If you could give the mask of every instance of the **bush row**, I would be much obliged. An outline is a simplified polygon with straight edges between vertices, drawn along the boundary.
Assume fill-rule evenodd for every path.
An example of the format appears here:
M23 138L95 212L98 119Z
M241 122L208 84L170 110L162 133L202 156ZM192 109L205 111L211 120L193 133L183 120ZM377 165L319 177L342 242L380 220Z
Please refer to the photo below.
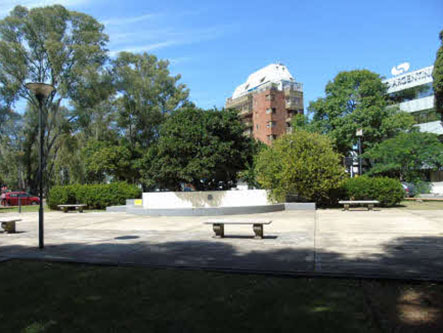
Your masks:
M373 177L361 176L359 177L350 178L346 180L343 186L343 194L345 200L378 200L382 206L393 206L401 202L405 196L405 192L399 180L386 177Z
M141 190L137 186L128 184L124 182L114 182L116 183L104 184L78 185L54 186L50 189L48 200L48 204L51 209L57 209L57 205L64 204L87 204L89 209L103 209L109 206L116 205L124 205L126 199L139 198L141 194Z

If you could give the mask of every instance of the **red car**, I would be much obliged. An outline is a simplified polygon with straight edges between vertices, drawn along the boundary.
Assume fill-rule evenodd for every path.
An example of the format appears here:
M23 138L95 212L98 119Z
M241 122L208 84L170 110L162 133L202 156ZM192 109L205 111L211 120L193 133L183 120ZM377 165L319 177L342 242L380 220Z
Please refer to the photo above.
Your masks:
M20 197L21 205L38 205L40 202L39 198L35 196L33 196L25 192L7 192L6 195L5 202L6 200L6 205L11 206L18 206L19 204L19 199Z

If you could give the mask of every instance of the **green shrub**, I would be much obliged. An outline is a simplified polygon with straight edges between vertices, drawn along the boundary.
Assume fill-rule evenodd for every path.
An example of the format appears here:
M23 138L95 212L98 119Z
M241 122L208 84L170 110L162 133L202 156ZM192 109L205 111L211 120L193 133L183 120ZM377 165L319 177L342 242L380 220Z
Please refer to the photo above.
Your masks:
M399 180L386 177L375 177L371 178L366 176L361 176L347 179L344 184L343 187L345 195L345 199L358 200L378 200L382 206L393 206L401 202L405 196L405 192Z
M105 184L77 185L57 186L52 187L49 193L48 204L51 209L57 209L57 205L66 204L87 204L89 209L103 209L109 206L125 204L125 199L137 198L141 196L141 191L137 186L128 184L124 182L115 182L117 183Z

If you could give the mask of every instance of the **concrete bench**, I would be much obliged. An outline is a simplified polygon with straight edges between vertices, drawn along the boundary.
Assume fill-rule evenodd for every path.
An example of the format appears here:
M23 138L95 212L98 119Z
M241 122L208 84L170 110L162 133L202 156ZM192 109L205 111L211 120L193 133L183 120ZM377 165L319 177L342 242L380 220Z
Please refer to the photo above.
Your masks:
M379 201L375 200L350 200L348 201L339 201L339 205L340 204L344 205L344 210L349 210L349 207L352 205L366 205L369 211L373 209L375 204L379 204Z
M80 213L82 213L84 208L85 207L88 205L84 204L66 204L64 205L58 205L58 208L62 209L64 213L67 213L70 208L77 209L78 209Z
M224 224L235 225L252 225L255 236L255 239L263 239L263 225L267 225L272 223L272 220L256 219L245 219L232 218L228 219L212 219L203 223L206 224L212 224L215 235L215 238L224 238Z
M16 231L16 222L21 221L21 219L0 219L0 223L2 230L3 228L6 233L15 233Z

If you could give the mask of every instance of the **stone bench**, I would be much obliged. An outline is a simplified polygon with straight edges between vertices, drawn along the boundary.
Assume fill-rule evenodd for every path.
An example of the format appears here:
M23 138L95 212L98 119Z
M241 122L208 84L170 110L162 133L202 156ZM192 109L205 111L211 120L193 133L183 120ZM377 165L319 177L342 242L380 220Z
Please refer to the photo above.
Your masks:
M15 233L16 231L16 222L21 221L21 219L0 219L0 223L2 230L3 228L6 233Z
M58 205L57 207L63 210L64 213L67 213L70 208L77 209L78 209L79 212L82 213L84 208L85 207L88 205L84 204L66 204L64 205Z
M340 204L344 205L344 210L349 210L349 207L352 205L366 205L368 209L369 210L373 210L375 204L379 204L379 201L375 200L349 200L347 201L339 201L339 205Z
M212 224L215 235L215 238L224 238L224 224L235 225L252 225L255 236L255 239L263 239L263 225L267 225L272 223L272 220L256 219L245 219L232 218L228 219L212 219L204 222L204 224Z

